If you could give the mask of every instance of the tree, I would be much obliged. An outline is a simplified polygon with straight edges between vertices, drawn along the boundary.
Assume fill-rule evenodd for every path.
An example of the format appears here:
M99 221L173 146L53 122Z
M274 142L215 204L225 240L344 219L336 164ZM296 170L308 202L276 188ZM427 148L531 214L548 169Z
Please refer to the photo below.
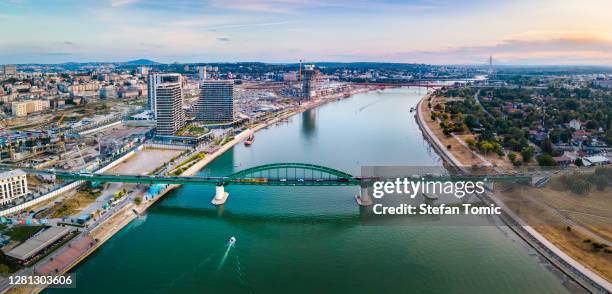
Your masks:
M516 153L510 152L507 156L511 162L514 162L515 161L517 156Z
M531 146L526 146L521 152L521 154L523 161L527 163L531 161L534 155L535 151L533 147Z
M548 154L543 154L545 155L541 155L536 158L540 166L556 166L557 164L557 163L552 156Z
M546 139L542 141L540 146L542 150L543 153L547 154L552 155L554 151L554 148L552 143L550 139L546 138L548 139Z
M599 128L599 124L598 122L594 120L591 120L587 122L586 127L586 128L591 130L595 130Z
M569 99L565 101L565 107L572 110L577 110L579 108L580 104L576 99Z
M604 191L608 184L608 180L606 176L602 175L594 174L589 177L589 181L593 184L595 185L596 189L600 191Z
M571 182L572 183L571 188L570 186L571 191L577 194L581 195L585 195L589 194L592 188L592 184L584 179L578 178Z
M470 114L466 116L464 120L465 125L469 128L474 128L479 127L480 124L477 118L474 116Z
M583 166L584 166L583 160L580 158L576 158L574 164L575 162L575 165L580 167Z
M467 138L465 141L465 142L468 146L472 148L475 147L476 143L474 139L470 138Z
M490 142L486 141L481 141L479 145L479 149L486 154L492 150L493 150L493 146Z

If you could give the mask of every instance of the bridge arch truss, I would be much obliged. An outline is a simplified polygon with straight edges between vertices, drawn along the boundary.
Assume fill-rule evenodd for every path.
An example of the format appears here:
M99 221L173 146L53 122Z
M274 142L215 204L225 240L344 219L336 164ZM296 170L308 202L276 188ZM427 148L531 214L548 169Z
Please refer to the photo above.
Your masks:
M331 183L338 185L346 184L347 185L354 185L354 179L351 174L338 170L318 165L301 163L276 163L272 164L267 164L253 167L231 174L225 178L225 182L231 184L251 184L292 185L327 185Z

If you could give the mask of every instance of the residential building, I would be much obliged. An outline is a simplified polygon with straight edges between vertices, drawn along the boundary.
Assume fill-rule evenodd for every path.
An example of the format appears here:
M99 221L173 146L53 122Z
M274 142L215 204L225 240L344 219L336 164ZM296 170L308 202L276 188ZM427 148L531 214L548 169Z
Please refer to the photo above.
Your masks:
M196 119L203 122L210 123L223 123L232 122L234 118L234 84L233 80L206 80L201 83L200 90L200 96L195 106Z
M283 76L283 81L288 82L292 82L297 81L298 77L297 76L297 72L293 71L289 71L291 72L284 73Z
M145 66L141 66L137 68L137 73L143 76L146 76L148 74L149 68Z
M3 73L6 75L16 75L17 72L16 67L15 65L4 65L3 69Z
M576 130L580 130L582 126L582 122L581 121L576 119L572 119L569 123L569 127L574 129Z
M99 95L101 99L117 98L117 91L115 87L116 86L110 85L108 86L107 86L100 88L100 93Z
M11 106L12 114L18 117L26 116L31 113L38 112L48 108L50 104L48 100L26 100L22 101L16 101L12 102Z
M147 80L148 96L147 109L152 111L154 118L157 118L158 113L157 110L157 97L156 92L158 85L166 83L177 83L182 88L182 78L180 74L172 73L149 73Z
M199 80L202 81L206 80L207 76L207 71L206 66L201 66L199 67L198 68L198 72Z
M155 108L157 112L156 134L160 136L174 136L183 127L185 122L184 111L182 107L183 103L182 98L182 91L180 83L176 82L170 82L168 83L158 84L155 91L156 99L156 104Z
M305 65L302 74L302 99L310 99L314 98L315 94L316 82L318 71L316 70L314 65Z
M597 166L606 165L610 163L610 161L607 157L599 155L595 155L597 156L584 157L583 160L583 162L585 166Z
M26 196L29 193L26 174L23 170L18 169L16 170L8 171L0 173L0 205L4 205L8 204L12 202L17 198Z

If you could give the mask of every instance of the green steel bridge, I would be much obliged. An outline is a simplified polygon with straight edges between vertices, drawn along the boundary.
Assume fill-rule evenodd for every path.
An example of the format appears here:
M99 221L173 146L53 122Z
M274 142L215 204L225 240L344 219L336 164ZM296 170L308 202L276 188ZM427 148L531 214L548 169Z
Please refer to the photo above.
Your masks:
M29 173L44 174L52 174L61 179L70 180L79 180L97 182L116 182L150 184L182 184L221 185L257 185L280 186L361 186L377 181L394 180L398 177L388 178L356 176L339 170L323 166L304 163L272 163L248 168L226 176L179 176L157 175L139 175L83 172L50 169L46 170L29 169L16 166L1 165L0 169L21 169ZM415 178L415 175L402 176L418 180L423 179L435 181L471 181L481 180L495 182L524 182L531 181L532 176L528 174L512 175L491 175L487 176L465 175L446 175L424 174Z
M409 178L413 180L442 181L455 181L516 182L531 183L531 175L493 175L489 176L441 175L432 174L401 176L397 176L386 178L373 176L371 177L357 176L335 169L318 165L302 163L274 163L248 168L226 176L179 176L157 175L137 175L81 172L56 170L52 169L46 170L22 169L28 173L54 174L58 179L97 182L114 182L148 184L176 184L180 185L189 184L212 185L216 186L216 195L212 202L217 205L225 202L229 194L223 188L228 185L256 185L279 186L359 186L361 190L358 200L359 204L364 205L372 204L367 189L376 181L394 181L398 178ZM0 168L20 168L12 166L2 165Z

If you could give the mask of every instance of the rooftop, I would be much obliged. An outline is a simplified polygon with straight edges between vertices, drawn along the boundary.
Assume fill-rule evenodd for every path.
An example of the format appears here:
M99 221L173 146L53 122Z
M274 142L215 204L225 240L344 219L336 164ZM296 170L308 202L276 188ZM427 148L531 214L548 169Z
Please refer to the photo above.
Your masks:
M7 179L23 175L27 175L26 174L23 170L19 169L14 169L16 170L7 171L0 173L0 179Z
M18 246L14 248L10 251L5 254L9 256L21 260L26 260L39 252L64 236L68 234L71 230L71 228L65 227L51 227L34 236Z

